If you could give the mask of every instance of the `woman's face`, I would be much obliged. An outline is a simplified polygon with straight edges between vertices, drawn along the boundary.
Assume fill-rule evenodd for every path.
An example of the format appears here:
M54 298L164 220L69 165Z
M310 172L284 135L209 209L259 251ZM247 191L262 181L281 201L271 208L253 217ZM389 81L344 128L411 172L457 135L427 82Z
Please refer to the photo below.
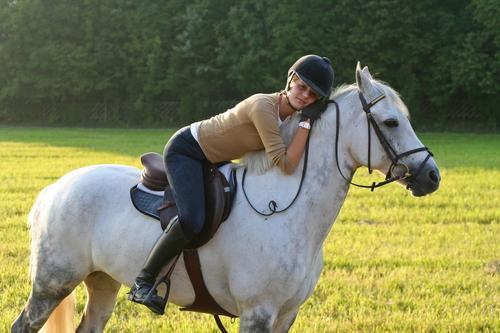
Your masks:
M296 109L300 110L311 104L317 100L319 96L304 82L296 75L290 84L290 87L287 93L289 101L292 105Z

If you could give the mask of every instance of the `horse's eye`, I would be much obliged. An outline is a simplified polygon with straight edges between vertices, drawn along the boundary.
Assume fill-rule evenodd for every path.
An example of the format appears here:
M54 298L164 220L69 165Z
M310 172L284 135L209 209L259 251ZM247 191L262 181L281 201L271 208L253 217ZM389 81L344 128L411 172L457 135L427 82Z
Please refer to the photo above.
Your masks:
M385 119L384 124L388 127L397 127L399 124L398 120L394 118L390 118L386 120Z

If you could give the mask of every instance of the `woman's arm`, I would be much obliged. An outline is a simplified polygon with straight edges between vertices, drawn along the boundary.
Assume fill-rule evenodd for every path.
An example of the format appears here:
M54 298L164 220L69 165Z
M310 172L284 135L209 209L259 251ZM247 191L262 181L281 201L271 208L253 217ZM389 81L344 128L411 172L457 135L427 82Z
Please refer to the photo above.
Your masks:
M299 127L296 132L291 142L288 146L286 150L287 166L287 173L291 173L295 170L299 163L304 152L309 132L309 130L303 127Z

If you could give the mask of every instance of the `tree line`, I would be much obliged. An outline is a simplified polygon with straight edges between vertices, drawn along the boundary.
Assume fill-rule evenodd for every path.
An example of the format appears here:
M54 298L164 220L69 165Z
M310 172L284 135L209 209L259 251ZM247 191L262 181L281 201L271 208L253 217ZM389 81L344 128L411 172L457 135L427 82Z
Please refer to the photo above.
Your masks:
M455 120L455 110L473 114L472 118L498 128L500 117L496 103L500 90L499 76L500 72L500 3L496 0L329 0L287 1L265 0L144 0L73 1L65 0L0 0L0 123L31 121L41 115L40 106L49 103L79 105L94 103L125 106L126 118L120 120L123 125L151 125L155 119L154 102L176 101L175 119L181 124L221 112L221 101L236 101L258 92L275 92L284 87L288 67L301 55L312 53L328 56L331 60L336 74L335 85L354 82L354 64L359 60L373 72L400 92L410 109L414 122L421 126L432 124L441 126ZM68 113L66 120L79 119L75 109L59 111ZM111 122L116 121L117 115L110 113ZM463 111L464 104L471 109Z

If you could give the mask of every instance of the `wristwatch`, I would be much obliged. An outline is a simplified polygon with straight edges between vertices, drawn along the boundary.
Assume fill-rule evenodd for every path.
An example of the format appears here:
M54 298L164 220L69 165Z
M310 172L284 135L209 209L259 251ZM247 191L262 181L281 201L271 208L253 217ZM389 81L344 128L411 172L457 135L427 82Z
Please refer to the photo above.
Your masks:
M309 121L302 121L300 122L299 123L299 127L305 128L305 129L309 130L311 129L311 125Z

